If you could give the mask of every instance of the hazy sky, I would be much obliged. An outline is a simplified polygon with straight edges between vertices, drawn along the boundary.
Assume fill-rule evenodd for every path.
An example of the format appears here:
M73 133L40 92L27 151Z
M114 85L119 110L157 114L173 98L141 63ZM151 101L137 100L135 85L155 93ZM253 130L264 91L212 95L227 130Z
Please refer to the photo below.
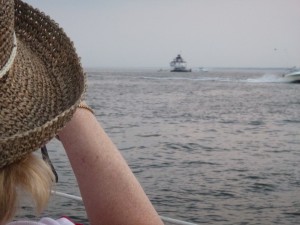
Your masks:
M85 67L168 67L171 60L180 52L190 67L210 67L214 66L229 67L285 67L300 66L300 0L53 0L49 1L33 0L24 0L49 15L61 26L72 39Z

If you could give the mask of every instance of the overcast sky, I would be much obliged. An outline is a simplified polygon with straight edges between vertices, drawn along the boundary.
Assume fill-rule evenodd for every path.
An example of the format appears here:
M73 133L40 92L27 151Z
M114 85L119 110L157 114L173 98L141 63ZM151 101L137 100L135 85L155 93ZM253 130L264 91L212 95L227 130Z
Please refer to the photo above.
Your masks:
M61 26L72 39L85 67L168 67L171 60L180 52L190 67L285 67L300 66L300 0L53 0L49 1L33 0L24 0L49 15Z

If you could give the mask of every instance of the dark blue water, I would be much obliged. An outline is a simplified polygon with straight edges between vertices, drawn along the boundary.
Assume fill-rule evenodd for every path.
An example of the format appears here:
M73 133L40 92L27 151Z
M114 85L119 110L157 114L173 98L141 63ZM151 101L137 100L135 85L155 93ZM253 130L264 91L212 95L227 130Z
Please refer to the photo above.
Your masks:
M212 224L299 224L300 218L300 85L282 82L278 72L266 71L215 71L191 73L181 73L157 72L153 70L108 70L88 70L88 85L87 102L91 105L106 131L120 150L144 188L160 215L197 223ZM54 140L49 146L51 156L60 178L56 189L67 193L79 195L78 188L65 154L59 142ZM54 196L46 213L56 216L69 215L81 222L87 220L81 203ZM30 209L24 206L23 214L29 215Z

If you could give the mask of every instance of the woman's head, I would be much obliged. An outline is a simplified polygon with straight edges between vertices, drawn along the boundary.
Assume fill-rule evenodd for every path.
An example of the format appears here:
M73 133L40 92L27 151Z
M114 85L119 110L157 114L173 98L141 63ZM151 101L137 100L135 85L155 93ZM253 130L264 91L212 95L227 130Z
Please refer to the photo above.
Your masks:
M39 159L35 159L31 153L38 149L55 136L60 129L69 121L83 96L85 88L85 77L78 57L71 41L57 24L44 14L20 0L0 0L0 170L1 178L0 200L1 204L6 204L5 201L10 202L14 197L17 186L27 189L35 196L42 194L46 191L30 190L34 183L43 183L48 185L49 181L45 181L44 174L48 180L54 179L49 173L49 168ZM10 195L5 194L9 187L13 187ZM1 205L1 210L9 207Z

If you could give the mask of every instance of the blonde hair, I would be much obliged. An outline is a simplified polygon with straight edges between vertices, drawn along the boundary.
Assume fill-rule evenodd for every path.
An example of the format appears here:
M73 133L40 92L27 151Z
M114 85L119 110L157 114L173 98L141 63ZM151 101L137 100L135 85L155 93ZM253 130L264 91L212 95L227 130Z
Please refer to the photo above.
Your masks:
M32 153L28 155L28 157L20 161L0 169L0 225L4 224L13 218L16 212L18 202L20 198L20 194L18 190L25 191L30 194L35 204L37 213L41 213L47 204L51 193L51 189L54 181L54 176L49 165L40 158Z

